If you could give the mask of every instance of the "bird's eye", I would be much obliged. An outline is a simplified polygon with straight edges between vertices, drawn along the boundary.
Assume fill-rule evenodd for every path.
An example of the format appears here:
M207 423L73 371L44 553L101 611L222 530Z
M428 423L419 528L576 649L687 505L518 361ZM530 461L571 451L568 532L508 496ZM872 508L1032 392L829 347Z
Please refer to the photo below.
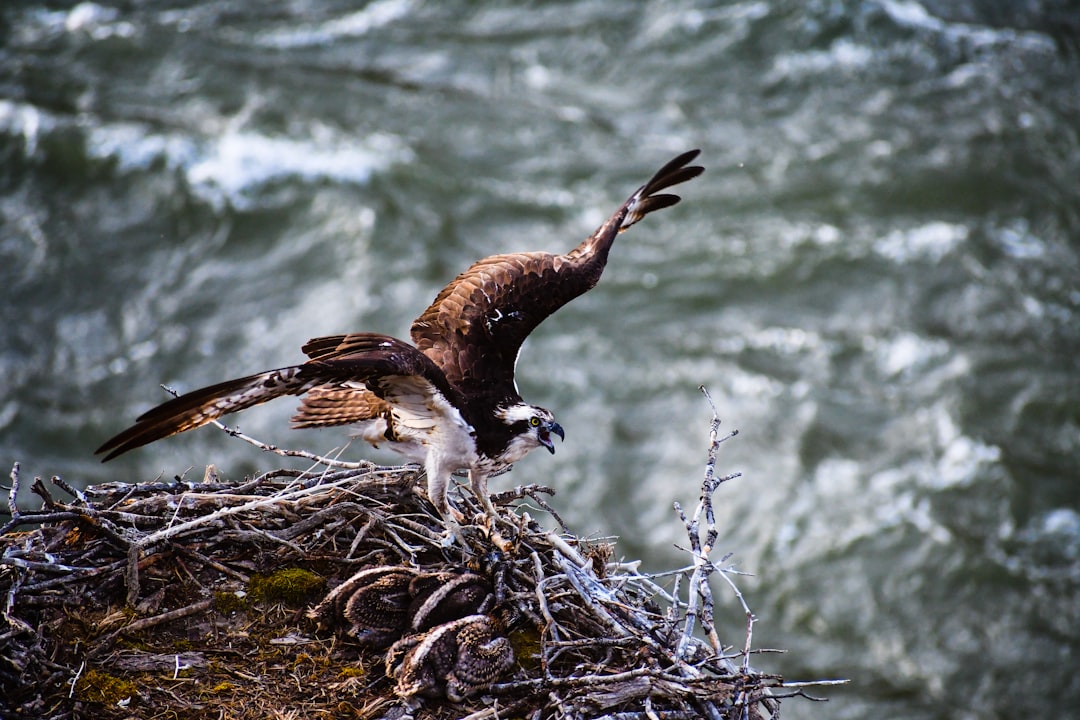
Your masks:
M541 422L539 418L535 417L531 417L529 422L531 426L536 427L540 426Z

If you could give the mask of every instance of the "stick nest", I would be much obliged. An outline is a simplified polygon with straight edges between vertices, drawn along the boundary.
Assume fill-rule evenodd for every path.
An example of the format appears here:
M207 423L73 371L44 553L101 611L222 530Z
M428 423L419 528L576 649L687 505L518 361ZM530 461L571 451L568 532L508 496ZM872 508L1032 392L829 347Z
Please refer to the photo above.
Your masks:
M10 501L11 520L1 528L0 595L4 621L0 628L0 716L7 718L402 718L493 718L744 719L776 716L782 696L801 695L803 684L785 686L781 678L750 667L753 616L743 602L747 635L736 649L723 647L713 626L711 576L721 578L743 603L730 576L734 571L708 558L717 536L710 498L724 479L714 475L718 423L715 419L701 499L690 517L675 507L689 537L689 565L668 573L641 575L635 563L613 563L613 544L573 537L545 499L552 491L534 485L493 496L500 515L494 528L467 524L460 540L447 546L442 522L417 489L421 473L415 466L336 469L331 462L308 471L278 470L238 483L220 481L211 467L201 482L110 483L78 491L59 478L34 480L31 489L43 502L40 510L22 512ZM405 651L363 637L342 615L346 603L322 602L328 592L374 568L389 568L434 578L480 576L490 593L467 612L484 612L498 630L497 645L512 648L512 660L462 697L438 677L424 692L403 691L402 675L389 676ZM416 647L440 628L410 628L403 610L405 645ZM469 518L480 514L480 506L466 488L457 489L456 506ZM17 464L11 474L13 499L20 483Z

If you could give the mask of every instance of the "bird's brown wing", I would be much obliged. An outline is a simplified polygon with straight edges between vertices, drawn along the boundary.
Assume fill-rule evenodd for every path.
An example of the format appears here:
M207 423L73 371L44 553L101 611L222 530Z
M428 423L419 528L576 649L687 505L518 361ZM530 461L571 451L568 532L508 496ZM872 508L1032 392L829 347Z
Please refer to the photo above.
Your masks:
M301 376L304 366L291 366L223 382L187 393L155 407L140 416L134 425L111 438L96 450L94 454L107 453L102 462L147 444L204 425L225 415L261 404L280 396L301 394L312 386L313 378Z
M642 219L647 213L676 204L681 198L660 191L698 176L704 168L688 165L700 152L694 149L673 159L632 195L593 234L565 256L537 252L497 255L480 260L448 284L412 325L411 336L417 347L440 367L450 383L467 396L484 395L517 396L513 372L519 351L526 337L548 316L595 285L599 280L616 235Z
M365 387L353 387L342 385L335 386L320 386L313 388L302 397L300 406L291 419L293 428L327 427L354 424L380 417L386 417L391 409L390 405Z
M431 359L407 343L385 335L357 334L350 336L349 352L322 355L303 364L269 371L196 390L157 406L138 418L136 424L107 441L95 453L107 452L106 460L143 445L203 425L223 416L287 395L301 395L315 391L317 399L338 392L358 393L363 406L353 413L340 413L333 423L328 413L315 425L346 424L368 418L363 414L380 403L392 403L420 418L417 423L424 426L438 422L439 414L460 403L460 398ZM313 418L320 413L313 409Z

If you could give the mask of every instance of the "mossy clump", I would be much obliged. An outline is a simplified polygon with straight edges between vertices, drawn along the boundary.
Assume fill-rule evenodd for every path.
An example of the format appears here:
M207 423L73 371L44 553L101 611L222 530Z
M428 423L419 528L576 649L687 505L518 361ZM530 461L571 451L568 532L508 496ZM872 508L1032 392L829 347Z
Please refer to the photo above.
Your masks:
M326 585L325 579L314 573L300 568L287 568L268 575L253 575L249 584L249 598L254 602L282 603L291 607L303 607L324 593Z
M230 615L235 612L244 611L247 607L246 598L236 592L224 591L216 591L213 595L214 607L217 612L223 615Z
M123 700L136 696L138 692L138 686L134 683L96 669L91 669L82 674L75 686L75 696L79 701L87 702L104 703L110 705L114 705Z
M510 633L508 638L514 651L514 655L519 665L529 671L533 671L539 668L542 649L542 640L541 633L534 627L528 626L520 630Z

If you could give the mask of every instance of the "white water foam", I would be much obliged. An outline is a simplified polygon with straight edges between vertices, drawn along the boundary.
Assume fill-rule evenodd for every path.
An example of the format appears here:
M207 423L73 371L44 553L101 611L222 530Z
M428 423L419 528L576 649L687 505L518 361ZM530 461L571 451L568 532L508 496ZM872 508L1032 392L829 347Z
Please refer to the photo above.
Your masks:
M227 204L240 208L249 207L255 196L266 184L285 178L300 178L307 181L327 180L344 183L366 184L373 173L383 170L396 162L409 160L410 152L395 136L374 135L359 139L348 138L321 129L316 140L269 136L247 129L229 130L217 137L196 141L181 136L151 132L139 125L127 123L92 128L87 145L89 154L99 158L116 158L120 172L129 172L145 168L162 159L170 166L182 170L194 191L206 201L219 208Z
M412 0L376 0L360 10L321 24L311 26L260 34L257 39L258 44L279 49L328 45L341 38L362 36L381 28L407 15L413 6Z

